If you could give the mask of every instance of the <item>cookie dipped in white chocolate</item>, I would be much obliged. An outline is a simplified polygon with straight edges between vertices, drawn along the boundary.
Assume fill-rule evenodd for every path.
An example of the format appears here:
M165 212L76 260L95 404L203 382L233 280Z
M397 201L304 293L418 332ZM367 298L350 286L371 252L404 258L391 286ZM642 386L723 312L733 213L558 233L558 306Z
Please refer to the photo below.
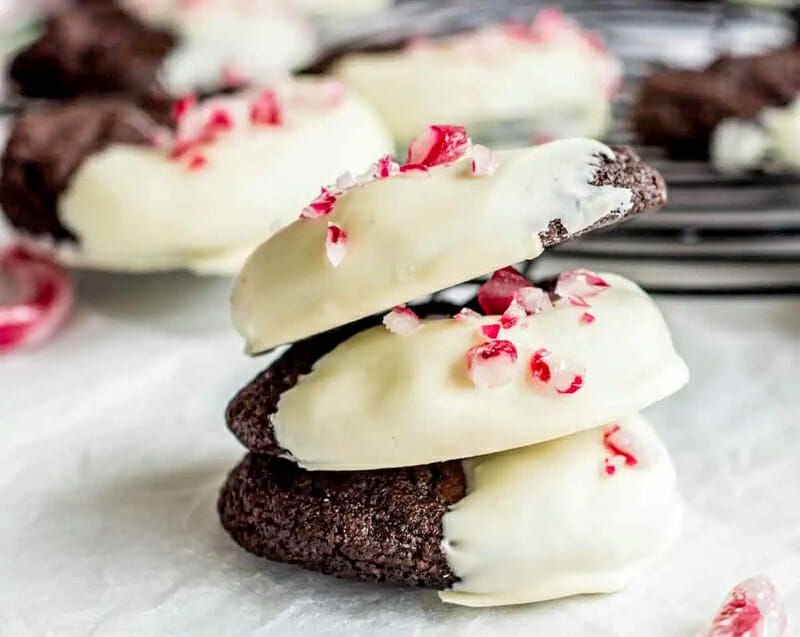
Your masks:
M498 152L496 173L476 178L467 159L448 166L436 166L422 174L401 174L353 187L341 196L329 214L315 219L301 219L285 228L251 255L240 275L233 297L233 319L238 330L246 339L248 352L259 352L366 316L520 261L538 256L544 250L540 233L558 218L571 234L586 229L613 211L627 211L632 205L630 189L591 184L603 157L613 157L612 151L600 142L584 139L570 139L518 150ZM326 255L326 238L331 223L347 234L346 253L336 267Z
M312 470L356 470L418 465L497 452L558 438L626 416L672 394L688 381L688 369L673 348L670 333L656 305L632 282L615 275L602 275L611 287L589 300L591 308L577 307L568 302L521 320L514 328L501 330L497 338L512 344L517 360L502 371L503 381L490 389L477 386L468 366L468 352L475 346L491 341L480 328L498 324L500 317L474 317L470 320L427 319L405 336L377 326L348 339L315 363L312 370L282 395L272 421L276 441L300 466ZM544 348L549 353L545 360L554 372L561 360L577 370L582 386L576 390L544 384L532 374L533 357ZM592 322L585 321L584 313L591 312Z
M800 99L795 99L792 103L784 107L769 107L764 109L755 120L747 120L731 118L724 120L716 127L712 136L710 151L711 161L715 168L721 172L733 174L756 170L765 170L771 172L800 172Z
M88 158L80 167L59 202L59 215L63 224L77 237L78 250L69 250L68 262L95 268L138 271L180 268L236 273L252 248L295 218L323 184L351 167L363 168L391 149L391 140L373 111L334 80L302 79L275 84L273 93L260 91L206 101L195 107L187 106L177 137L164 148L116 144Z
M464 461L468 493L443 516L443 551L454 574L461 578L450 590L439 593L443 601L470 606L491 606L533 602L586 593L606 593L621 589L659 558L677 538L681 527L682 509L676 486L675 470L669 454L649 424L639 415L618 420L620 430L609 439L610 427L588 430L559 440ZM619 449L630 456L619 456Z
M406 142L428 123L451 123L463 125L475 130L478 125L513 120L525 120L533 136L552 139L573 136L601 137L610 122L610 102L620 80L621 66L592 33L586 32L555 9L542 10L531 26L499 25L439 40L418 40L398 51L349 54L338 61L331 71L378 109L398 142Z
M125 0L124 5L149 23L168 28L178 36L178 43L165 60L160 79L167 90L175 94L203 89L214 89L227 80L271 81L290 70L294 70L309 62L316 49L316 34L299 13L272 0L195 0L191 2L176 0Z

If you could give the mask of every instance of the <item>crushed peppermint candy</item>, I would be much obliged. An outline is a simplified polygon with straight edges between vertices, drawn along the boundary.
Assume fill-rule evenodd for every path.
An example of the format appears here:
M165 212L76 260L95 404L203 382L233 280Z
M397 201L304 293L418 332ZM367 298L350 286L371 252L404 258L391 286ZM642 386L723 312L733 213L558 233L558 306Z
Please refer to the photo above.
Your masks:
M621 469L625 464L625 460L624 456L613 456L605 458L603 466L603 470L606 475L611 476L615 475L619 469Z
M628 431L622 429L620 425L613 425L603 433L603 445L612 455L612 457L622 457L624 460L624 464L631 467L640 464L634 452L634 444Z
M511 303L516 292L522 288L532 286L529 280L515 269L510 266L494 272L490 279L481 286L478 292L478 301L480 306L487 315L502 315Z
M406 164L420 164L426 167L451 164L463 157L469 148L470 142L464 127L447 125L430 125L422 132L413 138L409 146Z
M592 314L588 312L584 312L579 319L579 323L583 325L588 325L593 323L596 321L596 317Z
M338 267L343 260L346 253L348 238L347 233L337 224L329 222L326 237L326 250L327 258L334 267Z
M411 309L405 306L397 306L390 312L384 316L383 321L384 326L392 333L404 336L408 335L421 326L422 322L419 316Z
M13 246L0 253L0 352L39 344L49 338L65 323L73 305L74 296L72 283L68 275L61 267L44 256L37 254L22 246Z
M512 303L516 303L524 309L527 315L535 315L552 309L553 305L549 295L546 291L536 286L529 285L518 289L514 294Z
M398 171L402 174L411 177L424 177L431 176L427 166L419 163L408 163L400 166Z
M475 323L479 322L482 318L480 314L469 308L464 307L457 314L453 316L453 319L459 322L468 323Z
M481 327L481 333L486 337L490 339L496 339L499 335L501 327L498 323L493 323Z
M574 271L564 272L559 275L557 283L555 287L555 294L568 302L575 307L590 307L586 299L599 294L607 290L610 286L603 278L585 269L579 269Z
M514 344L506 340L495 340L472 347L466 354L468 374L474 385L480 389L492 389L508 383L513 378L518 355Z
M250 122L254 125L279 126L284 123L284 118L283 111L276 94L273 90L267 89L260 92L258 96L250 106Z
M702 633L699 637L782 637L786 631L788 620L784 605L772 581L767 576L755 576L737 584L729 594L723 605L707 630Z
M325 216L330 213L333 209L339 196L336 191L323 187L319 195L307 206L302 211L300 217L303 219L313 219Z
M385 179L400 173L400 166L391 155L386 155L373 164L371 171L371 177L374 179Z
M490 176L494 174L499 166L499 163L496 154L490 149L482 145L474 145L472 148L472 174L475 176Z
M501 317L500 322L503 329L507 330L517 326L522 319L526 318L528 314L523 306L513 297L512 301Z
M574 394L583 387L585 378L585 369L568 360L555 357L549 350L542 348L532 354L529 366L535 384L546 391L562 395Z
M177 123L186 116L188 112L192 110L197 105L197 97L193 94L189 94L178 99L173 105L172 112L173 120Z

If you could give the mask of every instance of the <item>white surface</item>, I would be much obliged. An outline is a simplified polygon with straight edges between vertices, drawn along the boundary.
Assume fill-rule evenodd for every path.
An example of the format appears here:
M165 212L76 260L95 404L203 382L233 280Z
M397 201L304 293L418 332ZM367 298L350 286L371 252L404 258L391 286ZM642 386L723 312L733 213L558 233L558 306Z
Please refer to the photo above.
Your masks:
M215 497L224 475L244 452L223 426L224 404L265 362L241 356L241 342L229 326L226 303L231 282L178 275L132 277L85 274L79 278L79 306L73 321L57 340L32 353L0 357L0 636L71 637L141 635L204 637L323 635L371 636L554 635L561 637L692 637L714 613L734 582L761 571L774 576L797 626L800 621L800 395L797 384L800 365L800 299L740 300L659 298L693 376L689 387L647 412L675 457L680 487L689 505L684 535L665 561L623 593L501 609L477 610L443 605L432 591L402 590L340 581L248 556L227 538L216 520Z

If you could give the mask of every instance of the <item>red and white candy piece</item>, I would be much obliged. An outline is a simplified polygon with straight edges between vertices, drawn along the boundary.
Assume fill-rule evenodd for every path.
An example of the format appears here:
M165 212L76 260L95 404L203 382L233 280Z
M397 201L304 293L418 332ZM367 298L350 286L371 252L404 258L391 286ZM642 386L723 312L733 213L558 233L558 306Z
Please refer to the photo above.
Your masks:
M500 320L500 324L502 328L508 330L518 325L520 321L526 318L528 314L525 309L516 299L516 293L510 304L503 314Z
M606 281L599 276L585 269L579 269L574 271L564 272L559 275L555 290L556 295L566 300L572 305L578 307L590 307L586 299L601 293L611 287Z
M472 148L472 174L476 176L490 176L494 174L499 166L499 163L496 154L490 149L482 145L474 145Z
M413 138L409 146L406 164L419 164L426 167L449 164L454 162L463 157L469 148L470 143L465 128L461 126L439 125L433 125L427 127L424 131Z
M384 316L383 321L384 326L391 332L403 336L407 336L421 326L422 322L419 316L411 309L405 306L397 306L390 312Z
M755 576L737 584L729 594L722 607L708 629L698 637L782 637L785 633L788 622L784 605L773 583L766 576Z
M460 310L457 314L453 316L453 319L459 322L466 323L475 324L481 320L481 315L473 310L465 307Z
M585 369L571 361L554 356L549 350L543 348L535 351L530 360L530 371L535 384L543 390L560 395L574 394L582 388L585 380Z
M68 274L57 264L20 246L7 248L0 256L0 351L7 351L40 343L54 334L67 318L73 305L73 288Z
M387 155L379 159L372 167L370 175L372 179L385 179L400 173L400 167L391 155Z
M273 90L266 89L262 91L252 103L250 107L250 121L253 125L274 126L282 125L284 121L283 111L276 94Z
M481 328L481 334L487 338L491 339L495 339L499 336L501 325L497 323L490 324L484 325Z
M301 211L300 219L315 219L329 214L333 209L336 203L338 195L331 189L323 187L319 195L307 206Z
M513 301L520 305L528 315L535 315L552 309L553 305L549 295L545 290L530 285L519 289L514 294Z
M511 303L516 292L523 288L532 286L529 280L512 267L508 267L495 271L490 279L479 288L478 295L478 302L486 314L493 315L500 315L504 313Z
M327 258L334 267L338 267L344 259L347 249L348 237L346 232L337 224L330 222L328 224L326 239L326 250Z
M501 386L509 382L513 377L518 356L516 348L509 340L495 340L472 347L467 353L467 362L468 374L474 385L480 389L489 389Z

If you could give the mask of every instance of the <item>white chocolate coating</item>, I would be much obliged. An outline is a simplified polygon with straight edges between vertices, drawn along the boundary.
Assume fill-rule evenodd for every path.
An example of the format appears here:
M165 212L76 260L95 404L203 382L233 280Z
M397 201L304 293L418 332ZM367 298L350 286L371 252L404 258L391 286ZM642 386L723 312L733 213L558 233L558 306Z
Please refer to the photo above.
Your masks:
M201 271L236 273L252 248L298 216L303 207L319 192L319 184L330 182L347 169L361 170L392 148L391 140L372 110L356 97L347 93L339 103L322 105L299 97L323 87L318 81L305 79L279 85L275 90L286 102L286 124L279 126L244 126L222 134L217 141L202 150L208 164L200 170L190 170L185 163L169 159L166 150L142 146L115 145L87 159L79 169L59 202L60 219L79 239L80 252L72 254L71 263L103 269L142 271L184 267Z
M490 606L533 602L586 593L606 593L621 589L659 558L678 537L683 512L676 487L675 471L669 454L649 424L640 416L630 416L618 422L635 436L648 455L648 462L634 467L621 466L612 477L602 471L604 459L609 455L602 442L604 428L590 430L547 443L464 461L468 494L443 516L443 551L453 572L462 579L452 589L439 593L442 601L469 606Z
M225 71L235 72L253 81L272 81L275 77L308 63L316 51L316 36L309 24L297 13L270 0L195 0L191 3L177 0L126 0L127 5L147 21L173 30L179 36L179 43L164 62L161 79L167 89L176 94L220 86Z
M233 297L233 319L237 329L246 339L248 352L259 352L366 316L520 261L538 256L544 250L539 235L553 220L560 219L571 233L590 226L612 211L631 208L630 189L591 185L602 155L613 156L612 150L598 142L584 139L569 139L520 150L497 152L499 167L492 177L473 177L469 161L432 168L428 177L397 176L355 187L342 196L330 214L318 219L296 221L255 250L242 270ZM350 237L344 261L336 268L326 260L325 243L328 222L336 222Z
M719 172L735 174L757 169L778 172L800 172L800 97L785 107L772 107L763 110L755 121L740 120L731 118L723 121L716 128L712 137L710 152L712 163Z
M590 325L582 325L579 318L586 309L566 304L527 319L528 327L501 331L499 338L512 341L519 353L513 376L507 384L491 389L479 390L469 379L465 353L484 340L475 324L459 322L449 318L424 320L422 326L406 336L391 333L381 326L363 332L339 345L315 364L312 371L282 395L273 422L277 442L300 466L312 470L356 470L415 465L469 457L534 444L600 425L639 410L677 391L688 379L688 370L674 349L669 332L657 307L637 286L617 275L603 275L611 289L591 298L591 312L597 319ZM540 347L586 368L584 386L572 395L551 394L536 387L529 371L529 359ZM485 317L480 324L495 323L499 317Z
M332 72L373 105L384 118L396 140L404 143L430 123L452 123L474 128L477 124L523 119L532 122L538 135L554 138L576 136L599 137L606 131L610 117L610 96L620 74L619 64L608 54L594 49L577 36L559 37L537 44L506 35L501 26L465 36L458 36L394 52L350 54L335 65Z

